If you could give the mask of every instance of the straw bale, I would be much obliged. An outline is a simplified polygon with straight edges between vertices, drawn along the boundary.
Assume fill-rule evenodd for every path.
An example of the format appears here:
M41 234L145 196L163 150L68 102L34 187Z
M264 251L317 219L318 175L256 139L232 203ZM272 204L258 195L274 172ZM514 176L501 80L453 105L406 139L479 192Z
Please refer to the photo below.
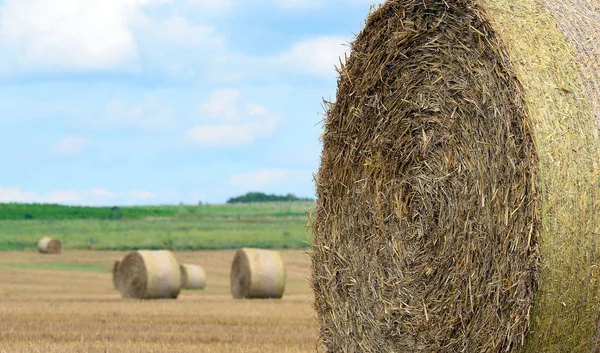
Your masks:
M112 280L114 289L115 289L119 290L120 286L120 280L121 282L119 269L121 262L122 261L115 261L113 265L112 272Z
M598 247L600 201L598 129L598 61L600 10L595 1L507 0L390 0L370 13L365 26L351 44L351 54L339 69L336 101L327 105L320 169L317 176L317 204L311 224L314 236L311 252L312 278L322 342L328 352L591 352L598 339L599 286ZM585 25L557 23L569 15Z
M181 284L181 274L178 262L170 251L161 250L159 251L141 251L131 252L122 260L118 270L120 281L119 290L123 298L152 299L175 298L179 295Z
M58 254L61 252L62 248L62 244L60 240L48 237L44 237L38 241L38 249L40 253L45 254Z
M248 299L257 298L282 298L284 292L286 279L284 263L279 253L275 251L264 250L260 249L243 248L237 251L233 260L230 275L232 297L239 299L244 298Z
M201 267L197 265L189 264L180 264L181 278L181 289L192 289L201 290L206 287L206 275L205 270Z

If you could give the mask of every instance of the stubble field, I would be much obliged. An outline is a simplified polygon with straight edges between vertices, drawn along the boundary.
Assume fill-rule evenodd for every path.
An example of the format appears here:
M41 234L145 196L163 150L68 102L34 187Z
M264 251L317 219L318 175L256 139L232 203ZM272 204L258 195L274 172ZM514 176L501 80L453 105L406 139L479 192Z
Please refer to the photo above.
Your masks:
M235 300L231 298L229 286L229 272L234 250L217 251L174 252L180 263L193 263L203 266L207 273L207 288L203 291L182 291L178 299L149 301L125 300L112 287L110 268L115 260L122 258L126 252L67 251L60 255L43 255L30 251L0 252L0 352L232 352L316 352L318 328L312 307L313 299L307 279L309 275L309 259L304 250L281 250L286 266L287 282L283 300Z

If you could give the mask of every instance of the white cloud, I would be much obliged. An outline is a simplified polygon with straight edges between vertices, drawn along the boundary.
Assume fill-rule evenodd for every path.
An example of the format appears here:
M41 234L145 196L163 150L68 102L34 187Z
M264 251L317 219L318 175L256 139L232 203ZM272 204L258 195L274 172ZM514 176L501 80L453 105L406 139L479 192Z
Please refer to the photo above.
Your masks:
M270 168L272 169L260 169L252 172L236 174L229 178L228 184L236 188L248 191L254 190L254 191L263 189L269 187L273 188L279 184L290 185L313 180L310 172L306 172L284 169Z
M0 9L0 42L5 48L10 48L17 57L15 63L21 67L33 66L45 69L55 68L76 70L107 69L125 66L137 59L137 46L128 25L138 16L137 7L141 2L134 0L6 0Z
M0 187L0 202L35 202L38 198L37 194L30 192L23 192L18 188L6 188Z
M85 149L88 145L88 139L84 137L66 137L57 142L56 145L52 149L52 154L60 156L74 156L82 154Z
M68 203L72 203L80 201L80 195L76 191L70 190L58 190L60 191L55 191L48 194L44 196L45 201L43 202L50 203L62 203L60 204Z
M324 36L301 42L295 43L288 52L281 54L271 60L286 70L300 71L304 73L322 76L333 76L336 74L335 67L339 66L340 58L344 59L344 55L349 53L349 47L345 44L349 41L343 37L331 36Z
M219 125L202 125L193 127L185 133L184 142L195 146L204 147L235 147L250 144L262 137L269 136L275 129L277 124L277 120L272 118L268 118L262 120L239 124L235 125L231 124Z
M278 123L278 119L270 115L266 108L257 104L246 104L243 114L239 107L240 91L233 89L222 89L211 92L207 101L198 108L202 120L220 120L221 124L206 122L192 127L187 130L183 138L183 142L188 145L200 147L237 147L250 144L263 137L270 135L275 129Z
M135 190L135 191L128 192L130 193L128 194L136 199L144 200L153 199L157 197L158 196L154 193L146 191Z
M133 198L139 200L145 200L157 198L157 194L147 191L139 190L135 190L127 192L112 192L108 190L101 188L94 188L85 193L90 194L99 199L107 200L111 199L128 198Z
M94 188L90 190L90 192L91 194L97 197L106 198L110 198L115 197L118 195L105 189L99 188Z
M240 96L240 92L234 89L223 89L214 91L211 93L208 100L200 106L199 111L202 114L209 117L226 120L234 120L239 118L239 113L237 105Z
M268 112L266 108L260 105L256 104L248 104L246 107L246 113L250 116L263 116L267 114Z
M214 12L227 10L231 8L235 0L190 0L190 2L198 6L204 10Z
M258 4L267 4L271 6L275 6L289 10L296 10L300 9L302 10L322 8L328 3L332 3L341 6L349 4L363 4L368 5L373 3L378 4L382 3L386 0L328 0L327 2L322 0L243 0L247 3ZM234 6L234 2L241 3L242 0L189 0L204 10L215 11L225 11L230 9Z
M120 200L128 200L129 204L138 201L145 201L150 199L154 199L158 196L150 191L136 190L125 192L112 192L102 188L94 188L82 191L68 190L58 190L46 193L39 193L22 191L17 187L8 188L0 186L0 202L37 203L52 203L78 205L104 204Z
M7 188L0 186L0 202L38 203L70 203L79 201L79 196L75 191L69 190L60 190L41 195L33 192L24 192L19 189L21 188Z
M97 128L112 127L141 129L142 130L150 130L165 129L171 127L174 122L173 117L168 109L164 107L159 98L149 95L137 103L131 104L118 99L110 101L105 108L105 114L102 118L94 120L91 125Z
M145 19L141 27L146 31L146 35L152 37L153 41L161 40L174 43L185 46L195 47L200 46L208 46L217 47L223 45L224 39L218 35L216 31L213 27L201 24L192 24L186 17L175 14L168 18L163 20Z
M151 40L152 45L148 48L160 47L163 52L155 51L149 54L160 57L171 44L189 47L217 46L223 44L223 38L217 35L212 27L200 24L193 24L185 17L175 14L165 19L153 19L144 15L142 9L144 5L165 3L173 0L5 0L0 6L0 72L10 74L26 71L50 71L54 70L73 71L118 70L138 71L141 67L140 58L140 40ZM160 65L168 72L181 75L191 74L188 70L183 70L172 63L164 62Z
M321 6L320 1L316 0L270 0L270 2L280 7L290 9L306 9L317 8Z

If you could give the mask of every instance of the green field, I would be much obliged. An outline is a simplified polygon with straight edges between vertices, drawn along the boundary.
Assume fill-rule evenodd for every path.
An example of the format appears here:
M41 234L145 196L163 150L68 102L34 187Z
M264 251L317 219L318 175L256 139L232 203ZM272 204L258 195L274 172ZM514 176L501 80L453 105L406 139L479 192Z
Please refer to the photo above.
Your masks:
M37 263L23 263L5 262L7 263L0 262L0 269L7 268L36 269L59 271L91 272L102 273L110 272L111 268L110 264L102 265L98 264L78 263L59 262Z
M63 249L117 250L158 249L184 250L229 249L244 247L281 248L307 248L310 234L306 227L307 223L307 214L313 206L314 202L281 202L275 203L235 204L186 206L122 207L117 215L108 207L71 207L52 205L0 204L0 250L20 250L36 248L38 240L44 236L54 237L63 241Z

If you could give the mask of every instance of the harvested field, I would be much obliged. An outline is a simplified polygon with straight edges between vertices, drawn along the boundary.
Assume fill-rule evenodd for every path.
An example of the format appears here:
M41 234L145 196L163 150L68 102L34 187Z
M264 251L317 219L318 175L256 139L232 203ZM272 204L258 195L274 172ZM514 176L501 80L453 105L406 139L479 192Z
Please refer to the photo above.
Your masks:
M174 253L181 263L202 260L203 266L211 279L211 285L201 292L183 291L176 300L142 301L122 298L113 287L111 276L114 259L123 257L126 252L104 252L82 251L66 252L60 257L48 257L32 252L0 252L0 352L251 352L314 352L318 331L312 307L313 298L306 279L309 275L309 258L301 250L280 252L286 263L287 277L286 294L282 300L232 300L229 285L229 268L235 251L195 252Z

